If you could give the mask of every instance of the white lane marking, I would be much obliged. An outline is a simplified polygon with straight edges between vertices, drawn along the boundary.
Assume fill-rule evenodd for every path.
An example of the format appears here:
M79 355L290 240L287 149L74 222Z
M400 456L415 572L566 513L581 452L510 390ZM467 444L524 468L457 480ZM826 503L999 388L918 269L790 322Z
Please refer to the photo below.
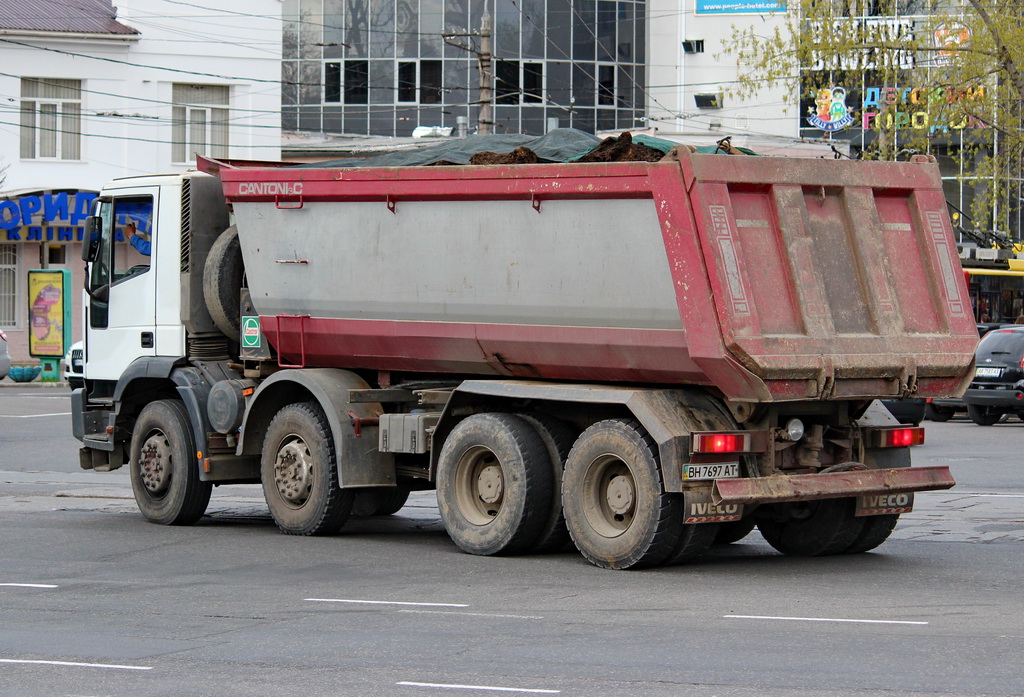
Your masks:
M152 667L109 664L85 663L60 661L40 660L6 659L0 659L0 663L17 664L31 664L60 666L97 668L108 669L135 670L147 671L152 669Z
M47 584L18 583L17 583L0 583L0 586L5 587L14 587L37 588L57 588L57 585Z
M860 619L827 618L772 616L734 615L724 615L723 618L746 619L777 620L796 621L819 622L858 623L883 624L914 625L929 625L928 621L908 621L886 620Z
M60 413L35 414L29 415L9 415L5 414L0 416L0 418L17 418L21 419L34 418L46 417L63 416L71 415L71 412L64 412Z
M483 613L444 611L416 610L399 610L400 613L425 614L436 614L462 616L523 619L543 619L543 616L529 616Z
M434 603L418 602L396 601L366 600L349 599L305 598L303 601L316 602L363 604L395 605L406 606L450 607L469 607L469 604L445 603Z
M502 687L477 685L449 684L443 684L403 681L395 685L437 688L478 690L525 693L550 694L558 694L561 690Z
M972 494L968 494L968 496L973 497L983 497L1006 498L1024 498L1024 494L1008 494L986 493L976 493Z

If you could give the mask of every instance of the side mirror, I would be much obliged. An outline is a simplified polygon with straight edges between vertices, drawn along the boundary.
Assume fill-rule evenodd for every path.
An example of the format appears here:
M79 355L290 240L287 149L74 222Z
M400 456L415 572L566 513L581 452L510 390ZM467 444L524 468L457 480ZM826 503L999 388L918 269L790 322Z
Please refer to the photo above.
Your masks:
M96 260L100 246L102 227L102 218L99 216L88 216L86 219L86 236L85 241L82 247L82 259L87 262L93 262Z

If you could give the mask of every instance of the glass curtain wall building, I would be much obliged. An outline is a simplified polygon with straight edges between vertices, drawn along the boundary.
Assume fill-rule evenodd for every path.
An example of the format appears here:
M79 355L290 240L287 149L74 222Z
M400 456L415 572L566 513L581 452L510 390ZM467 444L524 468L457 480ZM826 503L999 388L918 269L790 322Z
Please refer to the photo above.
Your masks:
M470 133L475 131L479 114L481 26L485 11L491 15L494 133L542 134L548 130L548 119L558 119L558 125L593 132L641 127L645 101L645 1L623 0L286 0L282 74L283 130L356 135L409 136L417 126L455 127L460 116L466 119Z

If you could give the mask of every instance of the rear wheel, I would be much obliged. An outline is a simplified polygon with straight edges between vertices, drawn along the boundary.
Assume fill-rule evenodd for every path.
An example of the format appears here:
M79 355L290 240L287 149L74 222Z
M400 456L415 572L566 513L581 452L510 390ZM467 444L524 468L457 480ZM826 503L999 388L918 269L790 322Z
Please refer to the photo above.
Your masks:
M563 507L569 532L578 549L591 563L605 568L620 569L641 568L664 563L677 553L682 531L682 496L663 492L658 454L653 440L637 422L630 419L613 419L596 423L583 432L570 453L564 474Z
M130 478L135 498L141 512L151 522L168 525L181 525L194 523L201 518L209 502L212 486L209 482L201 482L195 455L197 449L185 406L177 400L160 400L148 404L141 412L135 424L130 449Z
M932 404L928 404L926 408L926 418L932 421L939 422L945 422L951 419L955 413L952 408L935 406Z
M864 529L864 519L855 517L855 498L822 500L779 505L775 512L783 514L778 518L761 518L757 524L762 535L771 546L782 553L793 556L825 556L841 553L851 548L858 539Z
M975 424L986 426L993 425L999 421L1003 416L1003 412L997 408L967 404L967 412L969 417Z
M738 541L746 537L756 526L756 521L751 517L736 521L721 523L719 526L714 540L714 544L730 544Z
M409 490L400 488L381 488L379 489L368 489L356 491L352 514L358 516L378 516L391 515L398 512L405 504L410 494Z
M851 546L842 552L849 554L863 553L876 548L886 541L894 529L899 519L899 514L887 514L889 515L868 516L864 518L864 526L861 532Z
M539 553L556 552L564 549L572 543L565 521L561 499L561 491L564 466L576 438L578 434L566 423L556 418L543 414L520 414L537 432L547 448L553 479L553 492L551 505L545 525L532 552Z
M340 490L335 448L327 419L319 405L311 402L289 405L280 410L270 423L264 443L261 465L262 484L265 498L272 515L280 530L286 534L312 536L334 534L343 526L351 511L355 496L352 489Z
M488 413L472 415L456 425L445 442L439 457L437 477L437 495L440 514L447 531L458 547L468 553L480 555L516 554L526 552L536 545L548 519L552 507L553 487L552 469L545 444L534 428L522 418L511 414Z

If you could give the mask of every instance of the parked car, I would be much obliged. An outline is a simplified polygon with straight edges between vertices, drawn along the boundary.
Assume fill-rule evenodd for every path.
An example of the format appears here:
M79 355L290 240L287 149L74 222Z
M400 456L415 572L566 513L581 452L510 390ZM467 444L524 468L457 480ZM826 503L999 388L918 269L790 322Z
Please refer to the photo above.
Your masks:
M935 398L928 400L925 412L925 417L929 420L937 422L944 422L949 420L958 414L966 412L967 406L961 398Z
M8 344L6 334L0 329L0 379L6 378L10 371L11 365L11 361L8 348Z
M963 398L970 419L980 425L991 425L997 422L1006 414L1013 413L1024 419L1024 326L1015 325L991 330L982 338L975 352L976 374Z
M881 401L901 424L910 424L919 425L925 416L926 408L926 400L923 398L905 398L901 399L886 399Z
M84 372L83 343L80 341L73 344L65 356L64 361L65 366L64 373L64 378L72 389L84 387Z

